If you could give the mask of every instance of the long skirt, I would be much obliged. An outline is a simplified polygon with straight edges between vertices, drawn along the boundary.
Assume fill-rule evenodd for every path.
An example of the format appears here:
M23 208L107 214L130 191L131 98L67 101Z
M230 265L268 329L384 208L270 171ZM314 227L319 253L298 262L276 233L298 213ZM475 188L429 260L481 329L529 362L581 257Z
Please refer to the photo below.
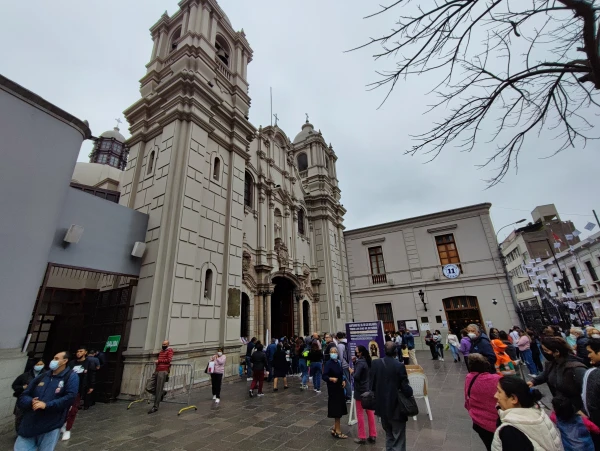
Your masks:
M327 383L328 393L328 418L340 418L348 413L347 408L344 390L341 385L341 383Z

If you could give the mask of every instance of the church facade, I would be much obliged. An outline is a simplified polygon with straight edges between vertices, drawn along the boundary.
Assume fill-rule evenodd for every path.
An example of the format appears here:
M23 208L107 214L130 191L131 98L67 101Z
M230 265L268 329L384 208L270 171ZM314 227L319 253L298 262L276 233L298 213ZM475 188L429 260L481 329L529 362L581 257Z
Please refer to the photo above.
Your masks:
M342 330L352 317L343 234L344 207L340 204L335 151L307 119L293 141L276 125L257 129L248 119L250 104L247 71L253 52L243 31L236 31L215 0L182 0L175 15L164 14L151 29L154 46L146 74L141 81L141 98L124 112L132 134L126 144L130 154L120 184L120 203L149 215L145 254L135 295L123 377L123 391L131 393L142 363L159 350L162 340L169 339L180 363L195 362L198 375L209 356L221 345L234 356L239 350L241 337L276 337Z

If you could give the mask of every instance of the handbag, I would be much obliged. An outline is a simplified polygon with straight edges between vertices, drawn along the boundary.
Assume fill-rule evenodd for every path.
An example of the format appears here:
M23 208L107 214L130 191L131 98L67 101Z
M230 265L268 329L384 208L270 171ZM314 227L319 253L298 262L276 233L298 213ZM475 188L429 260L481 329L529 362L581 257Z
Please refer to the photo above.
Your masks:
M368 410L372 410L374 411L376 407L375 394L373 391L367 391L361 395L361 399L360 399L363 409Z
M418 415L419 411L418 406L414 397L414 396L407 397L402 391L402 389L398 389L397 393L397 397L399 404L399 409L401 414L408 417L413 417ZM382 362L386 368L385 361L382 358Z

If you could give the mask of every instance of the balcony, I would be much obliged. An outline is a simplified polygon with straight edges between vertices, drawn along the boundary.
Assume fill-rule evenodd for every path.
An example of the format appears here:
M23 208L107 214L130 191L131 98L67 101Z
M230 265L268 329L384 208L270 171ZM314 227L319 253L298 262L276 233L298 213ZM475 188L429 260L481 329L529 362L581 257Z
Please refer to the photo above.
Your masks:
M217 71L221 73L228 81L231 81L232 75L230 71L226 65L217 57L215 57L215 61L217 66Z
M373 285L379 284L383 284L387 283L387 278L385 273L381 274L372 274L371 276Z
M306 178L308 175L308 170L304 170L299 172L299 176L302 178Z

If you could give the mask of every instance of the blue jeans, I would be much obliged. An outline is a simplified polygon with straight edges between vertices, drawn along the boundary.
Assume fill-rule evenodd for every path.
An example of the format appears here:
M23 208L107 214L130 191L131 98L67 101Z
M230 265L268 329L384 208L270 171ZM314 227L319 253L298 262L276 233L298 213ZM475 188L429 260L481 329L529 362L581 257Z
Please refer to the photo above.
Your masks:
M314 388L315 389L320 391L321 387L322 366L322 362L318 362L314 363L311 363L310 368L310 373L312 377L312 380Z
M251 357L249 356L245 356L246 368L247 377L252 377L252 372Z
M60 428L55 429L44 434L41 434L31 438L25 438L19 435L14 445L14 451L54 451L60 435Z
M450 349L452 353L454 360L459 360L460 357L459 352L457 347L450 345Z
M528 349L524 351L520 351L521 357L526 364L530 373L533 375L535 375L538 373L537 368L534 362L533 363L532 352L530 349Z
M302 379L301 384L303 385L307 385L308 379L308 370L307 363L306 359L299 359L299 368L302 375Z

